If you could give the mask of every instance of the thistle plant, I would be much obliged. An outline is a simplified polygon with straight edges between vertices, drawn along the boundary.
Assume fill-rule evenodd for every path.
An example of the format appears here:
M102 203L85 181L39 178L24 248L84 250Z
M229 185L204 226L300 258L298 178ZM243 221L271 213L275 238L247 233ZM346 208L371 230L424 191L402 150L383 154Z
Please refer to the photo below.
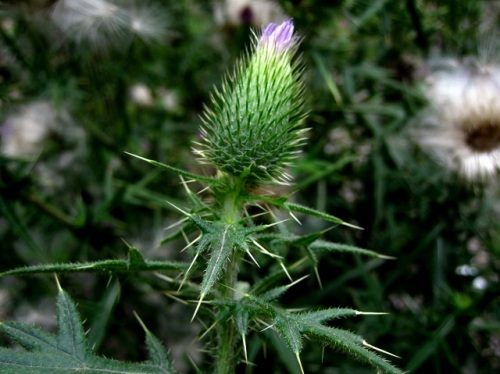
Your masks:
M187 264L162 261L147 261L136 248L129 248L129 260L107 260L84 264L46 265L9 271L2 276L40 272L106 271L116 273L159 271L175 273L178 277L165 277L177 290L168 292L176 298L190 301L195 294L192 319L199 318L208 329L202 334L209 342L209 350L213 357L212 372L220 374L234 373L239 362L249 363L246 338L258 331L272 329L294 355L301 372L307 371L300 358L306 340L339 349L385 373L401 373L374 351L388 353L369 344L361 337L351 332L326 325L330 320L372 313L345 308L311 309L294 312L281 307L276 301L300 280L308 264L315 272L322 252L346 252L381 258L389 258L369 250L320 239L322 231L297 236L289 231L289 224L298 220L294 213L314 216L336 225L355 227L332 215L288 201L288 196L259 194L266 186L291 184L291 176L286 172L293 164L305 140L304 84L300 62L296 55L299 40L291 20L278 25L269 23L260 36L255 35L253 45L233 72L213 94L203 114L200 140L195 143L194 152L202 164L211 165L216 171L213 176L198 175L136 155L132 156L180 176L190 202L188 206L175 206L184 216L178 223L176 231L163 240L164 244L183 237L188 238L187 248L193 257ZM10 370L17 365L30 366L30 355L39 360L40 352L46 351L67 368L78 364L64 360L63 355L36 342L37 330L25 330L14 324L3 324L3 328L30 351L10 357L11 350L0 350L0 367ZM81 327L71 333L69 327L81 324L68 296L60 290L60 332L58 338L43 336L44 341L76 342L86 348ZM158 341L145 328L151 360L143 364L115 366L119 372L174 372ZM94 356L87 349L68 353L79 358L78 363L88 359L93 368L109 370L116 364ZM261 263L266 263L269 274L259 274L254 283L239 276L251 266L257 274ZM204 198L190 189L187 179L201 183L209 196ZM303 254L303 261L287 263L288 248ZM291 220L279 220L277 210L290 215Z
M252 50L247 53L231 75L225 79L221 89L215 91L211 98L211 107L206 107L202 119L201 139L195 143L195 151L201 163L213 166L217 174L212 178L191 174L158 162L137 157L175 173L207 185L213 198L203 201L186 187L193 204L191 209L177 208L185 215L183 228L166 240L195 232L199 233L187 246L193 249L193 259L181 282L181 288L194 269L203 269L203 275L193 319L200 310L210 309L210 330L214 329L214 373L234 373L237 362L243 359L247 363L246 337L252 331L273 328L286 343L295 356L302 372L304 372L299 354L303 347L303 337L308 337L321 343L339 348L385 372L398 373L399 371L373 352L375 348L360 337L347 331L328 327L322 324L332 319L368 313L347 309L329 309L292 313L273 303L299 280L294 282L280 247L286 246L294 247L304 251L312 266L316 269L319 252L349 252L384 258L375 252L351 246L320 240L321 232L300 236L289 233L283 234L284 222L274 220L274 209L283 210L296 220L294 213L309 214L337 224L352 226L336 217L289 201L286 196L277 197L255 194L261 186L291 184L291 178L287 171L299 153L304 142L306 129L302 127L306 114L304 107L304 83L301 76L300 60L295 58L299 39L295 33L292 21L286 21L279 25L270 23L259 37L255 36ZM276 271L252 285L239 280L238 275L245 256L258 268L260 256L266 256L276 263ZM261 208L272 218L270 223L260 224L246 211L249 206ZM289 278L290 284L275 285L284 278Z

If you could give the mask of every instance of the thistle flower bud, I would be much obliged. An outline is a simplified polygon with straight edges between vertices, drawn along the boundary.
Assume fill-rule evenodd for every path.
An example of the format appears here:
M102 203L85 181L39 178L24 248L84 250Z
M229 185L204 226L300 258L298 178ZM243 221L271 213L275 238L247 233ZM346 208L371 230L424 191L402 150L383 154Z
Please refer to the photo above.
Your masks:
M271 23L263 31L261 36L254 43L253 53L245 57L232 76L225 80L221 90L216 90L212 98L212 109L206 108L203 117L202 138L194 152L200 156L201 161L213 165L220 170L243 179L249 183L271 183L286 184L289 178L285 170L296 156L303 141L304 129L299 128L305 116L303 108L303 84L299 74L297 63L293 61L297 43L293 23L287 20L279 25Z

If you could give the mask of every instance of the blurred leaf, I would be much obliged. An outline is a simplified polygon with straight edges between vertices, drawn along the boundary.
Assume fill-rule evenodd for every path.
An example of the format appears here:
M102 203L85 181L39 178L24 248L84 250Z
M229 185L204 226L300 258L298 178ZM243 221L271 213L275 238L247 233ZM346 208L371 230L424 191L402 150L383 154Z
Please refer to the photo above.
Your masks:
M18 216L15 211L11 202L7 201L0 196L0 212L3 217L11 224L15 231L21 238L26 244L34 254L38 254L43 253L34 241L31 236L27 227Z
M90 327L87 335L90 346L97 350L100 346L105 336L109 322L112 317L112 313L117 302L118 302L120 295L120 284L117 279L114 279L112 283L106 287L104 294L98 304L93 309L93 319L89 320Z

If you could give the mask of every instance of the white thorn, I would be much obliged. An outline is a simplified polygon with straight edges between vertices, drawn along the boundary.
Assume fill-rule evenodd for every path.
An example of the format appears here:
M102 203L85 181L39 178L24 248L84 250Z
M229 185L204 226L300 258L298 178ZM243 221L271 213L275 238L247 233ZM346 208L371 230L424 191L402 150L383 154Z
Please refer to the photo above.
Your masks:
M184 251L200 240L202 237L202 235L200 235L192 241L190 243L189 240L185 235L183 230L182 233L185 239L188 244L179 252L183 252Z
M197 306L190 322L192 322L194 319L199 309L203 299L205 295L201 294Z
M178 210L182 213L189 217L191 217L191 214L185 211L178 207L174 204L168 201L166 202L171 205L173 207Z
M259 203L254 203L253 205L259 208L264 211L266 211L267 214L268 210L260 205Z
M355 311L355 314L358 315L387 315L390 313L382 312L367 312Z
M254 239L252 239L252 243L258 247L263 253L271 257L276 258L284 258L281 256L273 254L268 251Z
M323 289L323 287L320 277L319 272L317 267L315 265L314 269L318 283L319 283L320 289Z
M258 267L260 268L260 266L256 260L252 255L250 251L246 251L249 256L257 266Z
M170 225L164 229L166 231L172 228L181 224L189 219L188 217L185 217L180 220Z
M248 365L248 359L247 352L246 341L245 334L242 333L242 338L244 351L245 361Z
M206 187L201 190L197 192L197 194L201 194L206 191L211 187L208 186Z
M214 322L201 336L199 336L197 340L199 341L203 339L206 334L208 334L208 332L212 330L212 328L216 326L217 322L218 321Z
M401 358L400 357L391 353L381 349L369 344L364 340L362 341L363 345L364 345L370 348L386 354L397 358Z
M186 191L188 195L192 194L192 192L187 185L186 181L185 180L181 174L180 176L181 182Z
M188 305L188 301L187 303L186 301L179 298L175 296L172 293L166 292L163 293L168 297L172 298L172 299L185 305Z
M295 352L296 357L300 367L301 373L304 374L304 370L301 362L300 357L298 352Z
M194 264L199 254L197 253L193 259L193 260L190 265L186 272L184 277L177 291L178 292L180 291L186 280L190 270Z
M260 332L263 332L271 328L273 328L274 325L268 325L268 326L261 330Z
M146 326L142 320L136 312L137 311L133 310L133 313L135 317L136 318L143 329L144 331L148 331L148 328L147 330Z
M302 277L293 282L288 285L287 286L287 287L291 287L305 279L309 277L309 275L306 275Z
M302 224L298 218L290 211L289 212L290 216L300 225L302 225Z
M379 254L378 257L382 259L391 260L396 260L396 257L384 255Z
M290 281L291 282L293 282L293 280L286 268L282 261L279 261L279 263L282 268Z
M266 225L267 228L283 223L288 221L290 219L284 219L279 221Z
M342 221L341 225L342 223L342 225L357 229L361 230L365 230L362 227L347 223L347 222Z

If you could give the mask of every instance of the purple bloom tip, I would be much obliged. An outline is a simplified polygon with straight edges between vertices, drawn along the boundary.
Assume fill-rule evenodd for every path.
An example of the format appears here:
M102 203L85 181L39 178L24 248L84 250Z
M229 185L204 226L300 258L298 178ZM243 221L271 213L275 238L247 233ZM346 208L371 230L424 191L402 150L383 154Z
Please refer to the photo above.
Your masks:
M270 23L264 30L258 42L257 48L269 47L278 51L279 52L289 49L293 45L295 41L294 32L294 26L292 20L288 20L278 25L274 23Z

